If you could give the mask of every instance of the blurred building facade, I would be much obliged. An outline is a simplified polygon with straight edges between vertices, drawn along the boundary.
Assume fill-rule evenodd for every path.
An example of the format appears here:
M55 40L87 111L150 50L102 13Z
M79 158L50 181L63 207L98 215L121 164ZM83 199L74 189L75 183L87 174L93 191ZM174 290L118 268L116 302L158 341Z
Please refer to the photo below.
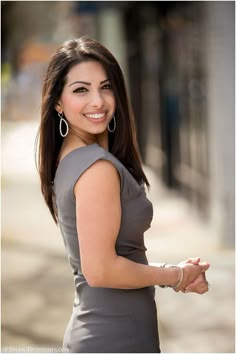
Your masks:
M152 168L168 187L177 191L186 198L212 226L220 245L226 247L234 247L234 213L234 182L235 178L234 159L234 2L185 2L157 1L149 2L117 1L68 1L34 2L2 2L2 12L4 20L2 25L3 69L10 63L13 80L9 80L3 93L3 119L38 118L41 78L47 64L48 58L58 44L69 38L87 35L97 39L110 49L118 60L126 77L137 122L138 138L144 163ZM15 95L10 94L14 89Z

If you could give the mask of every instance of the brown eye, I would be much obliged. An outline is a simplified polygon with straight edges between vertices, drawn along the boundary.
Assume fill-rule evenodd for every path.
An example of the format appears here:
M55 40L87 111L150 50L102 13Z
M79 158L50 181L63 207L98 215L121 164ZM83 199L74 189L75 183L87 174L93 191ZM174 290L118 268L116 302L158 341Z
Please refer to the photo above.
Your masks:
M111 89L112 88L110 84L107 84L103 86L102 89Z
M87 89L84 87L81 87L77 88L72 92L76 93L80 93L87 92Z

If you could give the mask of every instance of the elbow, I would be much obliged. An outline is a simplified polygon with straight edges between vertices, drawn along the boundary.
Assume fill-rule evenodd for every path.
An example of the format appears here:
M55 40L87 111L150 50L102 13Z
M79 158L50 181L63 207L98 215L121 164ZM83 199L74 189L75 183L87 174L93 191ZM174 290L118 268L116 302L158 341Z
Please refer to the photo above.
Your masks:
M85 277L86 280L88 285L91 287L95 287L93 288L100 287L104 287L103 283L101 281L94 277L95 278Z
M101 268L97 269L86 269L86 268L82 270L82 271L87 282L90 287L106 287L106 278L105 273Z

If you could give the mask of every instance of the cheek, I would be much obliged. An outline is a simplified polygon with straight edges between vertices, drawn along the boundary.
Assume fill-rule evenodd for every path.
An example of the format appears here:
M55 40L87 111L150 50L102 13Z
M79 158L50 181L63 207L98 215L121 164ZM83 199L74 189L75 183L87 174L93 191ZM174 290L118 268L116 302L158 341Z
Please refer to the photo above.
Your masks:
M112 108L113 106L115 110L116 106L116 103L115 98L116 97L113 96L109 97L109 103Z
M83 104L82 100L79 100L78 97L68 96L64 97L63 96L62 104L63 102L64 111L67 112L65 111L69 112L78 111L82 108L84 104Z

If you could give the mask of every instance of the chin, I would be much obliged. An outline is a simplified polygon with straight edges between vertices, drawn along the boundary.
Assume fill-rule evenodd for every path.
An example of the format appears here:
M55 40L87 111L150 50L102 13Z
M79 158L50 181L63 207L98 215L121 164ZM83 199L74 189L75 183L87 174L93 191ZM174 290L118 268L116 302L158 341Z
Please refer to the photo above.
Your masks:
M95 135L104 133L107 129L107 127L100 128L102 127L98 128L98 127L92 130L90 130L91 135L92 134L96 134Z

